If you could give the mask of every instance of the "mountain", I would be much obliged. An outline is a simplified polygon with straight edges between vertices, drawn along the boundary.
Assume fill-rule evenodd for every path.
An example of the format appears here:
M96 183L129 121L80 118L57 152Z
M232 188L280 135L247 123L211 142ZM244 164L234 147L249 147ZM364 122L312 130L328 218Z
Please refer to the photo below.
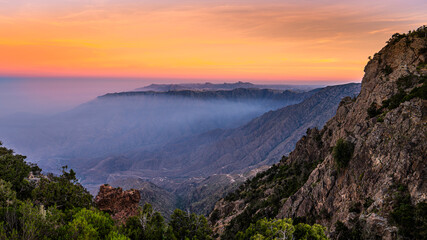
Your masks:
M239 231L243 231L251 224L262 218L279 218L292 217L296 222L319 223L329 228L329 236L334 239L425 239L427 226L427 169L426 165L427 107L427 41L425 28L421 28L416 31L405 34L395 34L384 48L371 59L365 68L361 91L357 98L343 98L335 115L321 130L311 129L298 141L294 150L277 164L241 185L239 189L219 201L210 215L210 220L217 235L224 239L231 239Z
M132 188L125 180L139 178L152 182L158 186L176 195L181 201L181 207L200 213L207 213L213 208L215 201L236 188L239 184L252 176L262 167L278 162L283 154L289 153L294 147L297 140L311 127L322 127L328 119L333 116L341 99L347 96L356 96L360 90L360 84L347 84L328 87L319 90L301 103L268 112L244 125L234 129L218 129L172 142L153 151L136 151L116 157L110 157L100 161L95 167L82 170L85 177L82 182L88 185L103 181L114 182L121 178L126 179L121 182Z
M153 150L173 141L215 129L232 128L240 126L268 111L277 109L292 104L299 103L316 92L316 90L298 93L289 91L252 89L236 89L229 91L186 91L157 93L151 92L130 92L107 94L87 103L81 105L69 111L46 117L25 117L21 115L0 119L0 134L9 145L26 155L31 156L31 161L39 163L45 170L52 171L59 169L63 165L68 165L78 170L92 168L107 157L126 153L137 150L144 151ZM121 164L108 167L122 169Z
M241 88L252 89L266 89L285 90L289 90L297 92L302 92L311 90L316 88L320 88L323 86L309 85L264 85L254 84L247 82L240 82L232 83L214 84L209 82L205 83L176 84L153 84L143 87L135 89L135 91L150 91L159 92L180 91L184 90L205 91L230 90Z

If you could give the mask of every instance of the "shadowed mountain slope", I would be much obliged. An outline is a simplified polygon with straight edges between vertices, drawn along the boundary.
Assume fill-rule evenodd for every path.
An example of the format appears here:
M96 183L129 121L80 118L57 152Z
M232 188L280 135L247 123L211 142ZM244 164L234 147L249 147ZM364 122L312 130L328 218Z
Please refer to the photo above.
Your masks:
M426 28L422 28L405 35L395 34L384 48L373 57L366 66L360 94L356 99L346 98L341 102L336 114L321 130L311 129L298 142L294 151L271 168L248 181L236 191L218 202L210 217L211 222L217 234L222 235L222 239L232 239L238 231L243 231L252 223L262 218L279 218L290 217L299 222L318 223L327 226L333 239L425 239L427 235L425 231L427 224L427 189L426 180L427 126L426 122L427 110L427 36Z

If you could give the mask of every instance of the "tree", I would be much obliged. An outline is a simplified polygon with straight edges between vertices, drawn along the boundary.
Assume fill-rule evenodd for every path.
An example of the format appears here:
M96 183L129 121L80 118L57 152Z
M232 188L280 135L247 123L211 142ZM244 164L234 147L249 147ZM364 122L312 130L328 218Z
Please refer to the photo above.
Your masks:
M0 180L0 208L8 207L11 205L16 204L16 192L12 190L12 184L1 179Z
M353 144L341 138L336 142L335 148L334 146L333 151L333 157L338 168L338 169L342 169L346 167L348 164L353 154L354 149Z
M196 239L200 240L207 239L211 239L212 232L208 225L208 223L205 217L201 215L191 214L183 211L177 208L171 216L170 227L171 227L175 237L179 240L190 239Z
M325 234L325 227L317 224L311 225L301 223L294 226L292 219L272 219L268 220L265 218L258 221L254 224L251 224L249 228L247 228L245 232L240 232L236 235L236 239L242 240L251 239L261 240L290 239L297 240L301 239L308 240L326 240L327 238Z
M73 215L73 219L65 228L69 239L105 239L114 229L114 222L111 217L107 214L95 209L83 209Z
M12 189L16 192L19 199L23 200L28 198L31 196L31 192L34 187L31 183L26 180L26 179L31 171L42 171L37 165L28 163L25 161L26 157L18 154L14 154L13 150L4 147L0 147L0 179L2 179L12 184ZM3 144L0 141L0 146Z
M92 197L88 191L79 183L78 183L75 172L71 169L68 173L67 171L67 167L65 166L62 171L62 175L58 177L51 174L48 178L42 178L39 183L37 187L33 190L32 194L33 198L36 202L44 205L48 207L51 206L55 206L59 209L64 210L69 210L75 208L88 208L92 206Z
M129 217L124 227L123 232L131 239L148 239L146 240L164 239L167 233L167 226L163 218L159 212L155 212L150 204L146 203L143 208L137 216Z

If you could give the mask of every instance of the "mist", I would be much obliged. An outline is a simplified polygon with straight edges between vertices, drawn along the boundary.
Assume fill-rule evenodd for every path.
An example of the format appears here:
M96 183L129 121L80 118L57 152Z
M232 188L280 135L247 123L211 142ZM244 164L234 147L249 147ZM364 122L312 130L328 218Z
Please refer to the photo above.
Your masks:
M29 113L37 115L44 114L52 114L72 109L78 105L94 99L99 96L109 92L126 91L149 84L149 80L143 79L130 79L100 78L70 78L36 77L0 77L0 118L18 113Z
M0 136L5 145L11 147L21 154L27 155L29 161L38 163L42 168L48 171L56 171L63 165L68 165L79 169L88 168L97 164L96 159L125 153L133 150L144 151L152 151L170 142L215 129L223 129L237 127L266 112L299 102L309 94L286 92L285 96L281 91L270 91L268 96L261 89L240 93L233 93L231 99L223 96L216 96L216 92L208 96L200 92L196 97L193 92L179 96L165 93L153 95L147 94L122 95L118 94L112 94L100 97L67 111L49 115L17 114L0 119Z

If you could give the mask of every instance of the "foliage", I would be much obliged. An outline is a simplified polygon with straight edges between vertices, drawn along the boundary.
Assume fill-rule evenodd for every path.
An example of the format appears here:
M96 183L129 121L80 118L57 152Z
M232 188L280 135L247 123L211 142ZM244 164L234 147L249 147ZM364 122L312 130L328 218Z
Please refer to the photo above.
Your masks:
M337 221L335 224L335 231L336 239L339 240L362 240L364 239L362 235L363 235L361 231L362 227L361 227L359 222L357 222L353 228L349 229L345 224L340 221Z
M371 118L376 116L380 114L381 114L381 109L378 109L377 105L374 101L367 110L368 116Z
M393 208L391 212L390 211L389 221L397 226L399 230L398 232L400 236L404 239L427 239L427 203L423 202L418 203L417 205L413 205L411 201L411 197L408 190L406 186L402 185L398 185L393 195Z
M129 240L131 239L126 236L118 233L119 232L113 231L106 237L106 240Z
M12 184L1 179L0 180L0 207L3 208L13 204L16 203L16 192L12 190Z
M25 179L31 171L36 172L42 170L36 165L25 162L26 157L18 154L14 154L13 150L4 147L0 147L0 179L2 179L12 184L12 189L16 192L19 199L25 199L29 197L33 188L33 186L30 182ZM0 141L0 146L3 144Z
M237 232L243 231L252 224L264 218L274 218L278 213L282 201L296 192L307 180L310 174L320 161L307 161L293 162L289 164L286 163L287 158L283 156L281 163L274 165L266 171L259 173L253 178L247 181L236 191L228 195L224 200L231 201L242 199L248 204L244 211L233 219L227 227L222 238L225 239L233 239ZM265 191L269 189L273 189L273 191Z
M297 240L302 239L307 239L320 240L327 239L325 232L326 229L322 226L317 224L311 225L300 223L294 226L292 219L273 219L267 220L265 217L264 219L258 220L255 224L251 224L244 232L240 231L236 236L236 239L242 240L249 239L263 239L267 240L280 239L293 239Z
M206 239L211 239L212 232L208 225L207 219L203 216L199 216L193 213L191 214L183 211L177 208L171 216L170 226L173 230L174 235L178 240L191 239L195 239L199 240Z
M68 172L66 171L68 167L64 166L62 172L62 176L57 176L51 175L47 178L42 178L39 183L37 187L32 192L33 199L39 203L49 207L50 206L55 206L59 209L63 210L67 210L75 208L89 208L92 204L92 197L88 191L81 185L77 181L76 174L72 169Z
M0 146L0 240L19 239L57 239L64 240L73 239L77 240L90 239L124 240L131 239L151 239L155 240L170 239L196 239L200 240L211 239L212 232L205 217L187 213L177 209L172 216L172 220L168 226L159 212L155 212L149 203L145 205L137 216L129 218L125 225L119 226L113 220L110 215L92 207L92 197L86 189L77 181L76 174L73 170L67 171L67 166L63 167L62 173L59 177L52 174L40 175L41 169L24 161L25 157L20 155L14 155L13 151ZM26 179L31 171L35 172L39 180L34 184L30 184ZM24 190L32 190L31 194L24 195ZM27 184L31 188L22 188Z
M353 154L354 148L353 144L341 138L336 142L336 144L333 149L333 153L332 154L338 169L342 169L346 167L348 164Z
M167 234L167 226L163 218L159 212L155 212L150 204L146 203L143 208L137 216L131 217L127 220L125 225L122 230L125 235L131 239L148 239L146 240L155 239L164 239Z
M114 222L108 214L95 209L83 209L73 215L73 220L65 227L66 231L66 235L71 239L105 239L114 229Z

